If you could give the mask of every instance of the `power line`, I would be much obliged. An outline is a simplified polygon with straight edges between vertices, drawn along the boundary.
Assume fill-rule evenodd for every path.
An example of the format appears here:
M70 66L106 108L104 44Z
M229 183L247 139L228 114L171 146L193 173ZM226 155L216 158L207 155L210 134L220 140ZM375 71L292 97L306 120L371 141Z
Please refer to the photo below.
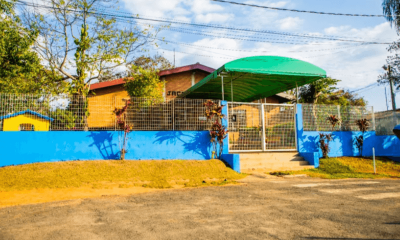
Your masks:
M368 89L372 87L377 85L379 83L375 83L368 85L364 87L351 91L349 92L353 93Z
M201 49L204 48L212 49L217 50L228 51L245 52L264 53L275 52L271 50L251 50L235 49L219 48L201 45L192 44L181 42L172 41L163 39L158 39L157 37L157 41L158 40L169 43L180 45L192 46L192 47ZM353 48L363 46L369 46L365 44L361 44L359 45L355 45L339 48L318 49L313 50L295 51L286 51L289 52L297 53L304 52L318 52L335 50L339 50Z
M326 15L343 16L358 17L386 17L385 15L365 14L356 14L338 13L322 12L306 10L291 9L274 7L264 6L259 5L242 3L229 1L221 0L210 0L212 1L237 5L244 6L260 8L267 9L283 11L288 11L292 12L305 13L317 14Z
M97 12L91 11L86 12L91 14L107 16L120 18L133 19L141 21L148 21L164 23L175 24L188 25L198 27L203 27L230 30L247 32L262 33L274 34L288 36L292 36L308 38L320 39L337 41L350 42L370 44L383 44L387 45L392 43L387 42L367 41L356 40L337 38L328 37L314 36L298 34L294 34L274 31L266 30L257 30L245 28L237 28L226 26L205 24L184 22L173 20L167 20L148 18L144 18L132 15L130 16L117 15L112 13ZM39 4L33 4L22 1L16 1L21 4L33 7L39 7L53 9L62 9L58 8ZM83 11L72 9L68 9L69 11L74 12L83 12Z

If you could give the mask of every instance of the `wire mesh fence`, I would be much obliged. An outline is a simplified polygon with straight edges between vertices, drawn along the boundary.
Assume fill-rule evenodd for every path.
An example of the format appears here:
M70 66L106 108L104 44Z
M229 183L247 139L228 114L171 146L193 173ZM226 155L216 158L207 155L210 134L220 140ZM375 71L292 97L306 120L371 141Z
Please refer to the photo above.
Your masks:
M295 119L295 112L294 105L272 105L264 104L265 140L266 150L291 150L296 149Z
M386 111L384 112L379 112L375 113L376 134L377 135L394 135L393 131L394 127L400 124L400 112Z
M163 101L153 99L139 98L133 98L118 96L91 96L86 98L81 96L68 95L46 96L27 94L0 94L0 130L5 131L52 131L119 130L114 110L129 104L126 113L127 124L131 125L133 130L141 130L145 131L158 130L175 130L179 131L200 130L209 130L213 121L207 121L205 114L204 99L167 99ZM213 102L218 104L218 100Z
M263 150L262 143L262 109L261 104L228 103L229 127L228 125L229 135L229 151L259 151Z
M358 106L346 106L330 105L308 104L302 104L303 120L303 127L304 131L359 131L356 121L360 119L365 119L369 120L371 124L368 130L375 130L375 125L373 107L369 106L362 107ZM341 124L338 124L333 127L327 119L330 115L334 115L342 120Z
M229 123L229 151L263 151L280 150L294 150L296 147L295 124L295 110L294 105L286 104L264 104L230 103L228 105Z

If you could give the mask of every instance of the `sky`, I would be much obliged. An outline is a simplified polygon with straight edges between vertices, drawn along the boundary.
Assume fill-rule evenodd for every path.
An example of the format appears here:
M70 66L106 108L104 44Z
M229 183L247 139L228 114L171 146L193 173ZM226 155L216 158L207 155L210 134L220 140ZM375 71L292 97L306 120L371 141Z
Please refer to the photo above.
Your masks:
M228 62L238 58L259 55L274 55L295 58L309 62L326 70L328 76L341 80L338 87L352 90L356 90L374 83L383 72L382 68L388 55L387 44L362 44L362 42L371 42L390 43L398 39L397 33L383 17L359 17L335 16L272 10L249 7L203 0L170 0L166 1L152 0L121 0L121 10L144 17L173 20L193 23L217 25L227 27L272 31L276 31L281 34L272 34L200 27L192 27L179 24L171 24L169 29L164 29L158 34L158 38L164 38L166 42L158 41L158 47L152 47L150 54L157 53L163 55L173 63L175 54L175 66L191 65L198 62L213 68L217 68ZM274 7L327 12L367 14L382 14L381 0L309 0L253 1L233 0L239 2ZM385 94L385 86L375 86L359 92L359 96L363 96L376 111L382 111L387 109ZM286 36L281 33L355 40L360 42L342 41ZM400 99L397 95L397 100L400 106ZM392 104L388 103L390 109Z

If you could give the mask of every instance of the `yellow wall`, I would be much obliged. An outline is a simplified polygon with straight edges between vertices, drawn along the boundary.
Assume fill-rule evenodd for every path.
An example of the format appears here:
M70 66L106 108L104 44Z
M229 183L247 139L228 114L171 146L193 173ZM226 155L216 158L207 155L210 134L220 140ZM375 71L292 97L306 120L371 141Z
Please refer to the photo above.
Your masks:
M114 113L115 107L119 108L123 107L126 103L122 99L129 99L128 93L122 88L104 89L106 90L101 89L95 93L97 95L93 95L88 98L88 109L89 113L88 120L88 128L112 128L116 127L116 118Z
M49 131L50 125L50 121L41 118L33 115L27 114L22 114L24 115L20 115L10 118L4 119L3 126L3 131L19 131L19 128L21 124L30 124L34 125L34 131Z

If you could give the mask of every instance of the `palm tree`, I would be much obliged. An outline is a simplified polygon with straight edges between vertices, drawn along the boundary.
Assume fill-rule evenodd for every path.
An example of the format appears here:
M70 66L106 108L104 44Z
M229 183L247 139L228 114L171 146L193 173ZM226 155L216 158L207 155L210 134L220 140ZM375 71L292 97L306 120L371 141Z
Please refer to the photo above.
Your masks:
M382 6L383 8L383 14L384 14L386 19L390 22L391 26L394 24L397 28L398 32L400 29L400 0L383 0Z

